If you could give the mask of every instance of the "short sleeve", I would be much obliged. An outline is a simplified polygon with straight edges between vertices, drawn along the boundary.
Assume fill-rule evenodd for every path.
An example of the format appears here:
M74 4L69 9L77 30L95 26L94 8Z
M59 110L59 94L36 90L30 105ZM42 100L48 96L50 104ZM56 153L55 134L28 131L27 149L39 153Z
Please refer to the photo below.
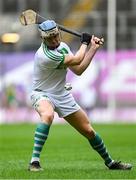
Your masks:
M62 42L63 50L64 48L67 53L65 54L73 54L69 46L64 42Z

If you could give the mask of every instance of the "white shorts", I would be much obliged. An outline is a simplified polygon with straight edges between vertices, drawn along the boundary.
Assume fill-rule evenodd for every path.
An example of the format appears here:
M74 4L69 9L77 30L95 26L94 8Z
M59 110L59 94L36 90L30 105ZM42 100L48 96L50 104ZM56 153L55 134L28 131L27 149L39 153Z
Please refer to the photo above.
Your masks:
M48 100L52 105L54 109L54 111L58 113L59 117L65 117L79 110L80 108L80 107L76 102L74 98L70 92L66 90L67 91L63 91L63 93L51 94L46 92L40 91L41 92L35 91L34 90L31 94L31 100L32 106L36 109L38 106L40 101L43 100Z

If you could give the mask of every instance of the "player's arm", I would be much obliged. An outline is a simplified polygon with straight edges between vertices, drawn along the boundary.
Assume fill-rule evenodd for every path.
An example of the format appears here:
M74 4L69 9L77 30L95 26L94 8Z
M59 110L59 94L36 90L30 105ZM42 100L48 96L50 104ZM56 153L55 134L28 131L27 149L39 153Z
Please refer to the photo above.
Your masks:
M90 40L91 36L89 34L85 33L83 33L81 37L81 43L82 43L78 51L77 51L75 55L71 54L65 55L64 63L67 67L71 66L78 65L82 62L85 56L88 44L90 43Z
M84 72L91 62L94 56L101 45L103 45L104 41L104 40L102 37L101 39L96 37L93 35L91 39L90 47L85 54L85 55L82 62L78 65L69 66L69 67L75 74L80 75Z

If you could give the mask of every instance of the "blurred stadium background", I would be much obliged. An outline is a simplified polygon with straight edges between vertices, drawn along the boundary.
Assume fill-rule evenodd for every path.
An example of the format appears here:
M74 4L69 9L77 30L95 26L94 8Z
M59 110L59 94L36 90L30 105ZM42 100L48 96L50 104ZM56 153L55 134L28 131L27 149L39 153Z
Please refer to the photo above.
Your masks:
M64 25L69 28L81 32L89 32L105 39L105 44L98 52L89 68L79 77L69 72L67 81L71 83L73 87L72 91L78 102L88 113L93 122L136 122L136 0L63 0L1 0L0 3L0 123L29 122L37 122L39 119L38 115L35 113L31 107L29 99L29 94L31 88L33 61L34 54L40 44L39 34L36 25L24 27L20 24L18 17L22 11L30 8L36 11L43 16L50 19L53 19L60 24ZM66 42L70 45L73 52L74 52L78 49L80 42L78 38L63 32L62 31L62 36ZM64 122L56 114L54 122Z

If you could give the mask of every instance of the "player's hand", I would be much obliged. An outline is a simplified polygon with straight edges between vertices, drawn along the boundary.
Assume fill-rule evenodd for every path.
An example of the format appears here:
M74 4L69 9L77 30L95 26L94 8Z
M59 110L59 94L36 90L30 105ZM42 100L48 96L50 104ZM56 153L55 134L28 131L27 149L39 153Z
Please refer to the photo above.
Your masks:
M97 49L98 48L102 45L104 44L104 38L100 38L96 37L93 35L92 34L91 42L91 46Z
M81 43L88 45L89 45L90 41L92 36L90 34L86 33L82 33L80 41L81 41Z

